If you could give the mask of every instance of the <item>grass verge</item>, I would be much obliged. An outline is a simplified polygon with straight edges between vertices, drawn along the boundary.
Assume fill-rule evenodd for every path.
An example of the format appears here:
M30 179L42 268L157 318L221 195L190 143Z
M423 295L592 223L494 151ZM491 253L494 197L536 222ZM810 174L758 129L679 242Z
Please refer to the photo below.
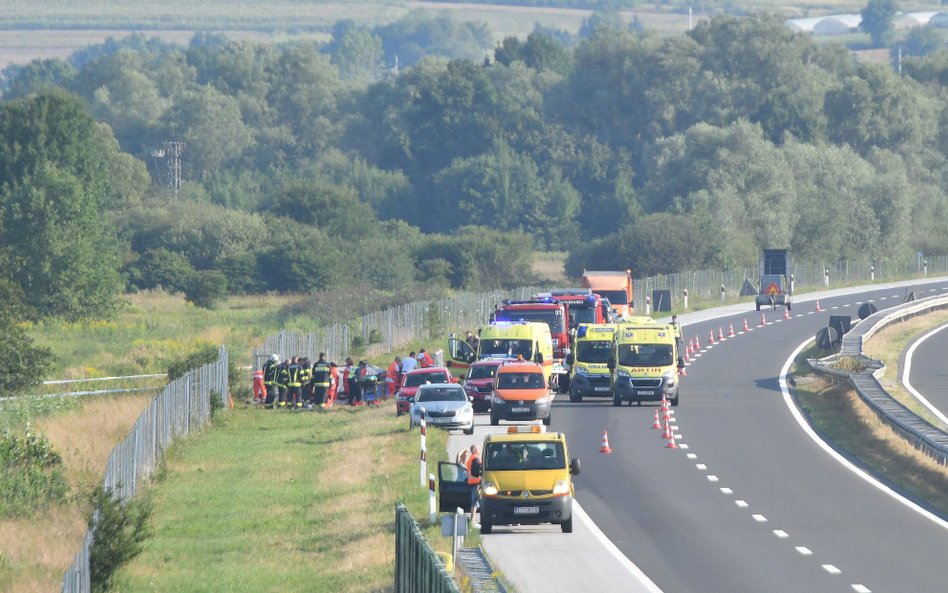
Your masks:
M896 490L943 517L948 516L948 470L915 448L882 422L848 385L836 385L809 370L804 359L820 356L814 347L801 353L793 369L793 376L795 384L794 397L815 430L839 451Z
M406 430L407 421L395 417L392 401L379 408L351 408L343 406L322 412L271 411L239 406L200 436L170 448L160 483L153 490L152 536L144 543L144 551L115 577L116 589L126 592L166 590L254 592L338 592L391 591L394 577L393 521L395 501L403 501L423 526L427 515L427 488L420 488L418 473L419 432ZM428 431L429 470L446 457L446 434L440 431ZM450 540L441 537L438 528L431 526L424 531L435 549L450 550Z

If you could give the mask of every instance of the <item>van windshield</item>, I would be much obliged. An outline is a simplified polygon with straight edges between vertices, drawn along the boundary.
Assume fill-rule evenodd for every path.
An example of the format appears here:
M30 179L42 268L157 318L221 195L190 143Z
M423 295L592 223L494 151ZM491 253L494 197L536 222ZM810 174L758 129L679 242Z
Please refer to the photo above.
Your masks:
M612 305L628 305L628 297L626 291L622 290L595 290L594 292L598 294L602 297L608 299Z
M563 446L561 442L549 442L511 443L489 443L484 454L484 469L489 471L558 469L566 467L566 460Z
M544 378L543 374L538 372L524 372L522 373L512 372L500 374L497 380L497 389L536 389L545 387Z
M501 356L515 358L521 354L525 360L531 360L533 356L532 341L528 339L482 339L479 343L479 354L480 358Z
M637 366L648 366L655 367L672 365L674 361L673 357L672 346L663 344L621 344L618 348L618 364L622 366L632 367Z
M577 343L576 350L576 359L578 362L591 363L607 363L611 352L612 341L582 341Z

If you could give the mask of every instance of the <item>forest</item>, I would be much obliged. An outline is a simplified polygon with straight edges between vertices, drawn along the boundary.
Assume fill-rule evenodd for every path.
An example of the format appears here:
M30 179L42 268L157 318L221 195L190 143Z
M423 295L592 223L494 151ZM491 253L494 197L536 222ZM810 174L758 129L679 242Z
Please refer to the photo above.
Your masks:
M592 16L579 37L538 27L527 39L508 38L493 46L487 26L415 13L389 25L369 27L345 20L336 24L329 43L261 44L204 32L183 47L138 35L92 47L65 60L39 60L4 70L0 122L0 297L7 319L107 319L122 292L158 287L184 292L193 303L208 307L230 294L315 291L362 284L393 292L419 286L480 289L527 284L534 250L566 251L570 277L587 268L632 268L636 277L691 268L753 266L762 247L787 247L800 259L888 258L948 252L946 177L948 118L944 99L948 50L903 59L901 74L887 64L858 62L848 49L789 31L776 17L716 17L679 36L663 36Z

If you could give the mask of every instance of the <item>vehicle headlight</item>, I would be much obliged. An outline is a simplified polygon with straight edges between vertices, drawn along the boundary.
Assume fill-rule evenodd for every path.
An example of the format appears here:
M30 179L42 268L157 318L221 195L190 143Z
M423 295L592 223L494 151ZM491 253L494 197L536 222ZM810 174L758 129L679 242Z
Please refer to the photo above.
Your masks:
M486 496L495 496L498 494L498 490L497 485L492 482L487 482L481 481L481 489L482 493Z
M570 488L568 480L557 480L554 485L553 490L553 495L566 495L570 493Z
M493 404L497 404L501 405L505 403L505 400L504 400L498 396L499 395L494 394L491 399L491 403Z
M469 406L462 408L457 411L457 415L463 417L472 416L473 414L473 408Z
M673 387L675 385L677 378L677 371L669 371L662 374L665 386L669 387Z

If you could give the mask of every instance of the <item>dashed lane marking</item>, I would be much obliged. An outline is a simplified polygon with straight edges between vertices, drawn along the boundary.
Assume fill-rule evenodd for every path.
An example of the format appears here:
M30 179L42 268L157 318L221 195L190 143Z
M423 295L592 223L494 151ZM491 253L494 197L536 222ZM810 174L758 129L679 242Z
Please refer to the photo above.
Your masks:
M731 488L727 487L723 487L719 490L724 494L729 495L733 494L733 490Z
M773 530L773 534L778 538L782 539L786 539L789 538L789 534L786 531L777 529L778 530Z
M706 476L709 482L718 482L719 480L719 478L715 475L711 474Z
M701 463L697 463L699 464L696 464L696 469L703 471L707 470L707 468L706 464Z
M843 573L840 569L835 566L831 564L823 564L822 567L824 570L830 574L837 575Z
M752 517L755 521L756 522L767 522L767 520L765 516L761 514L753 514Z
M740 508L746 508L750 505L744 500L740 499L735 501L736 506Z
M871 590L865 586L861 584L852 584L851 586L853 590L857 593L871 593Z
M804 546L799 546L795 547L795 549L798 553L804 556L809 556L813 554L813 552L809 549Z

